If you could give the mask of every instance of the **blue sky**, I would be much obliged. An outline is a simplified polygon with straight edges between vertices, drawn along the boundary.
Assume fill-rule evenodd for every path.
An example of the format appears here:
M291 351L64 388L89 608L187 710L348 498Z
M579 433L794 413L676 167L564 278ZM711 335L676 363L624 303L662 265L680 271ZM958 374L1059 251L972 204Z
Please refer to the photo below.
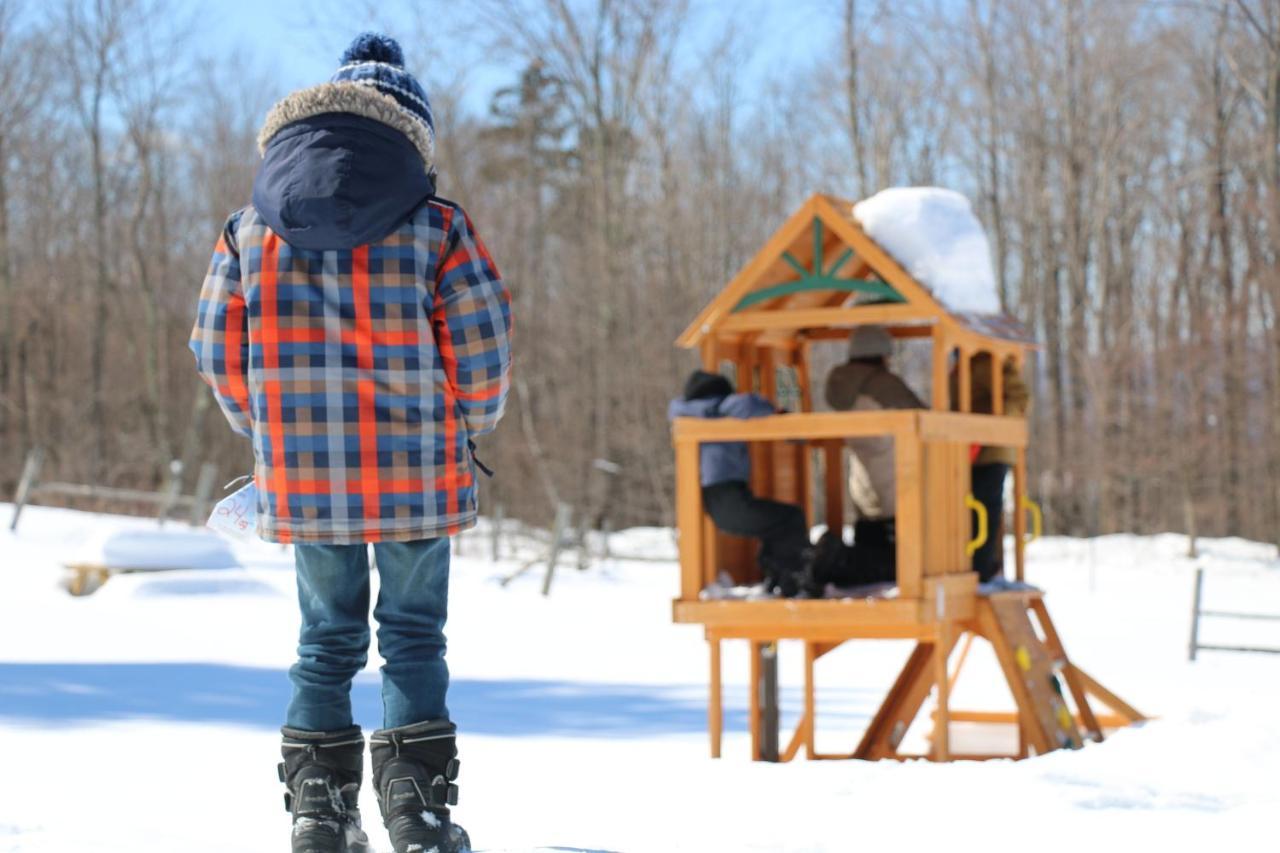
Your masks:
M299 0L221 0L215 10L198 17L194 41L201 54L217 57L237 48L278 79L281 92L322 81L332 73L344 44L357 32L377 25L362 13L351 11L361 3L305 2ZM752 55L745 78L756 85L775 75L785 75L787 66L829 51L837 22L834 0L691 0L697 28L687 35L690 50L712 42L731 19L737 21L752 48ZM450 67L465 69L466 91L465 106L472 111L484 111L492 91L513 81L519 63L486 56L478 39L453 36L441 39L448 46ZM431 7L441 9L442 31L467 26L474 19L465 0L436 1ZM406 0L388 0L379 6L393 21L390 35L397 35L394 21L403 17Z

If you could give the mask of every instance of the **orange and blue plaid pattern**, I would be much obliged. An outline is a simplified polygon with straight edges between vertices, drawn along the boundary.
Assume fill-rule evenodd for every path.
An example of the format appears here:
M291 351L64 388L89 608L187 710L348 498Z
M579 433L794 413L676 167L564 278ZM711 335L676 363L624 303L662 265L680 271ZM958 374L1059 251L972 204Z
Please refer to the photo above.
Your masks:
M340 544L426 539L455 533L475 523L476 479L470 440L493 429L502 415L509 384L512 324L509 293L464 210L434 197L384 240L348 250L316 251L293 248L273 233L250 206L231 216L217 245L202 290L190 344L199 370L234 429L253 440L259 501L259 534L268 541Z

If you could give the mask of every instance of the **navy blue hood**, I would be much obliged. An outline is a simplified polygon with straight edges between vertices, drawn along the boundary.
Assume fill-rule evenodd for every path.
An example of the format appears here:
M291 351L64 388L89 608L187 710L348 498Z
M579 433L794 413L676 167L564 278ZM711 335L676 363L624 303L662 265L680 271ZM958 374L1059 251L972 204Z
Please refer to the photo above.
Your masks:
M379 241L405 222L434 191L434 175L428 173L420 150L403 132L372 118L345 112L331 112L309 116L284 126L266 142L263 158L255 178L251 202L272 230L293 247L315 250L339 250Z

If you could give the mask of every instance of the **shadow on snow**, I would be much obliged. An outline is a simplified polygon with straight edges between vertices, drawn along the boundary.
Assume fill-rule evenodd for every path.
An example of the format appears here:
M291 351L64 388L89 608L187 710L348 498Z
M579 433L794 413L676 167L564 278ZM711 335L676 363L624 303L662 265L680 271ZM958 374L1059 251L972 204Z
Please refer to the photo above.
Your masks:
M0 721L30 725L119 721L139 718L259 726L274 729L279 727L292 690L284 670L202 663L0 663ZM514 737L535 735L634 737L704 732L707 722L704 689L685 686L610 684L531 679L487 680L455 678L449 687L450 712L470 733ZM375 672L358 675L351 689L356 721L372 727L381 721L380 679ZM742 689L726 689L725 729L746 729L746 710L733 705ZM783 716L793 716L799 702L798 691L783 690ZM833 709L831 717L861 718Z

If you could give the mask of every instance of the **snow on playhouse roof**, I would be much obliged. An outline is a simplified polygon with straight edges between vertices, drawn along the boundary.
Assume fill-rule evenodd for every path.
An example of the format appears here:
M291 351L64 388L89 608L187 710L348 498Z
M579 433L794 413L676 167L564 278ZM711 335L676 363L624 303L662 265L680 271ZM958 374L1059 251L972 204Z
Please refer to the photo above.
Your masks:
M1001 310L986 236L967 199L958 192L935 187L899 187L883 190L851 207L853 216L867 234L898 261L917 281L926 286L947 309L958 314L999 314Z

